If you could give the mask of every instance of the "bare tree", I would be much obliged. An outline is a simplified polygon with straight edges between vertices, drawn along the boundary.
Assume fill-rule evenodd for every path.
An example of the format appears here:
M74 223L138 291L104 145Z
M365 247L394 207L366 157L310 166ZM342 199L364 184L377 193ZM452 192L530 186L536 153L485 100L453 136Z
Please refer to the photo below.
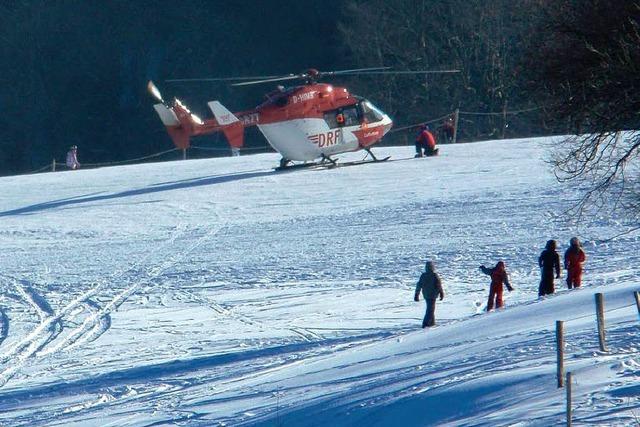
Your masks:
M517 68L524 53L524 43L535 22L533 18L539 9L535 0L497 1L463 0L434 1L424 0L372 0L368 1L352 0L347 8L346 19L341 28L346 43L358 63L363 66L379 65L392 66L397 69L459 69L461 74L453 76L431 75L410 77L398 76L366 81L369 86L379 88L373 96L382 100L384 108L401 121L413 123L447 114L459 107L470 111L501 112L509 108L518 108L529 105L527 100L519 95L522 70ZM463 132L470 137L502 137L504 128L502 115L489 115L482 118L478 116L464 125Z
M621 209L637 217L640 213L638 171L638 156L640 148L640 15L640 1L612 2L601 0L572 1L568 0L553 0L547 6L548 18L542 32L542 47L530 56L539 67L533 85L537 92L546 94L552 107L548 110L557 128L578 135L564 138L555 153L554 163L558 178L562 181L573 182L583 190L575 210L582 215L589 208L613 210Z

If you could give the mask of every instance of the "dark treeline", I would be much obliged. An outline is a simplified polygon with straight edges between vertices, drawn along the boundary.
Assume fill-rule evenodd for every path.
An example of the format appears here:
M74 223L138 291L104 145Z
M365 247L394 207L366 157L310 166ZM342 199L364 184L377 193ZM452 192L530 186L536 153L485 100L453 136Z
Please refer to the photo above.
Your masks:
M220 84L165 84L164 79L175 78L288 73L314 66L325 69L347 65L349 60L340 61L336 30L339 7L331 1L298 2L294 1L251 2L191 1L178 2L135 0L89 1L83 0L47 1L0 2L0 49L3 60L0 64L0 77L3 89L0 93L0 175L28 171L50 163L53 158L63 161L69 145L78 144L81 162L104 162L128 159L169 149L173 146L152 107L153 102L146 92L146 80L154 79L168 96L179 95L198 115L208 116L205 101L219 99L232 110L252 108L259 102L266 88L239 90Z
M165 79L289 74L311 67L326 70L387 65L397 70L438 69L459 69L460 74L449 75L360 77L334 81L371 100L392 116L399 127L439 117L456 110L496 115L461 115L460 131L462 139L472 139L538 135L568 131L575 123L545 120L554 99L530 83L541 75L537 65L533 71L530 61L539 30L545 27L552 6L577 3L569 0L391 0L300 1L294 0L235 2L201 0L180 2L156 1L34 1L26 0L0 3L0 48L3 60L0 69L3 89L0 93L0 175L24 172L42 167L55 158L62 160L69 145L79 145L81 162L107 162L134 158L173 148L146 92L146 80L154 79L166 97L179 96L198 116L209 117L205 102L217 98L233 111L253 108L272 87L233 88L221 83L166 83ZM222 148L227 146L220 136L202 137L197 143ZM249 133L247 144L257 146L266 144L257 133ZM398 132L391 137L398 140L408 133ZM527 109L521 115L507 113Z

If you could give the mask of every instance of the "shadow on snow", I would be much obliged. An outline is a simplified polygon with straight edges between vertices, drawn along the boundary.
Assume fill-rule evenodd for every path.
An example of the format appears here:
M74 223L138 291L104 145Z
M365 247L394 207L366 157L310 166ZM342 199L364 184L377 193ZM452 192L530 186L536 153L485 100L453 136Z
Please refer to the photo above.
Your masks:
M177 360L146 366L133 367L117 371L109 372L91 377L68 382L53 383L30 389L12 391L5 393L0 392L0 411L8 411L15 405L24 405L24 400L48 398L66 394L76 395L80 392L92 393L125 383L131 385L137 381L148 382L158 379L165 381L169 377L199 370L266 357L275 356L306 351L319 346L330 346L363 340L383 338L393 335L389 330L367 334L312 342L294 343L278 346L241 352L228 353L216 355L204 356L186 360Z
M151 185L145 188L124 191L110 194L92 193L87 195L68 198L41 203L36 204L16 209L0 212L0 217L9 216L31 214L42 211L59 208L66 206L108 200L123 198L142 195L187 188L212 185L265 176L274 174L273 170L257 172L238 173L212 176L183 180Z

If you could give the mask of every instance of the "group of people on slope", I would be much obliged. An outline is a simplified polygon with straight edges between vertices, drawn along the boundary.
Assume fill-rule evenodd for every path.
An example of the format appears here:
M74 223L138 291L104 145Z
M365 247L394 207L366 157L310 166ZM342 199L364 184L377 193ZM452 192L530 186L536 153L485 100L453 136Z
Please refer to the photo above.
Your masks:
M435 269L433 261L427 261L425 268L425 272L421 274L415 288L414 301L418 301L421 292L426 303L426 312L422 324L423 328L435 325L435 308L437 298L444 300L444 292L441 279ZM549 240L546 244L545 248L538 258L538 264L541 270L541 277L538 294L540 297L555 293L555 285L554 280L561 276L560 255L556 252L557 246L556 240ZM510 293L513 289L504 262L499 260L494 268L488 268L483 265L479 267L481 272L491 277L489 295L486 310L490 311L504 306L503 297L503 291L505 286ZM577 236L570 239L570 245L564 255L564 267L567 271L567 277L566 281L568 289L580 288L581 284L583 265L586 259L586 255Z
M439 150L436 147L436 142L435 138L428 125L423 124L420 125L418 133L416 137L415 144L416 153L415 157L423 157L436 156Z
M546 245L545 249L541 254L538 261L540 267L542 271L542 276L539 288L539 296L551 294L555 293L555 287L554 278L560 278L561 267L559 254L556 251L557 245L555 240L549 240ZM567 271L567 276L566 281L568 289L579 288L581 284L583 265L586 260L586 255L578 238L574 236L570 241L570 247L565 251L564 258L564 266Z
M416 157L426 157L438 155L439 150L436 146L436 138L434 133L432 133L430 126L425 123L419 126L415 141ZM445 142L450 143L454 141L455 127L453 117L448 117L441 126L436 127L436 132L439 133L444 138Z

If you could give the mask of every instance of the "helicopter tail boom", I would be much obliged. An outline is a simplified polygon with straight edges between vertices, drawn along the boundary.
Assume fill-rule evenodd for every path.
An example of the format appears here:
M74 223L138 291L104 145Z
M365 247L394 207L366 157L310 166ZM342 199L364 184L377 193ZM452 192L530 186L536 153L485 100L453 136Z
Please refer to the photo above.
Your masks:
M175 146L179 149L186 149L190 147L190 137L195 136L204 135L222 131L225 135L231 147L240 148L243 146L244 134L244 126L236 117L217 101L213 101L208 104L214 114L215 120L202 120L188 109L180 100L176 99L173 106L169 106L163 103L154 104L154 108L168 132Z
M244 131L244 126L242 122L217 101L210 102L209 106L214 115L215 119L203 120L193 113L176 97L172 103L166 102L153 82L149 81L147 87L149 93L160 103L154 104L154 108L168 132L175 146L179 149L186 149L190 147L190 137L204 135L222 131L225 135L230 145L235 148L243 147Z

